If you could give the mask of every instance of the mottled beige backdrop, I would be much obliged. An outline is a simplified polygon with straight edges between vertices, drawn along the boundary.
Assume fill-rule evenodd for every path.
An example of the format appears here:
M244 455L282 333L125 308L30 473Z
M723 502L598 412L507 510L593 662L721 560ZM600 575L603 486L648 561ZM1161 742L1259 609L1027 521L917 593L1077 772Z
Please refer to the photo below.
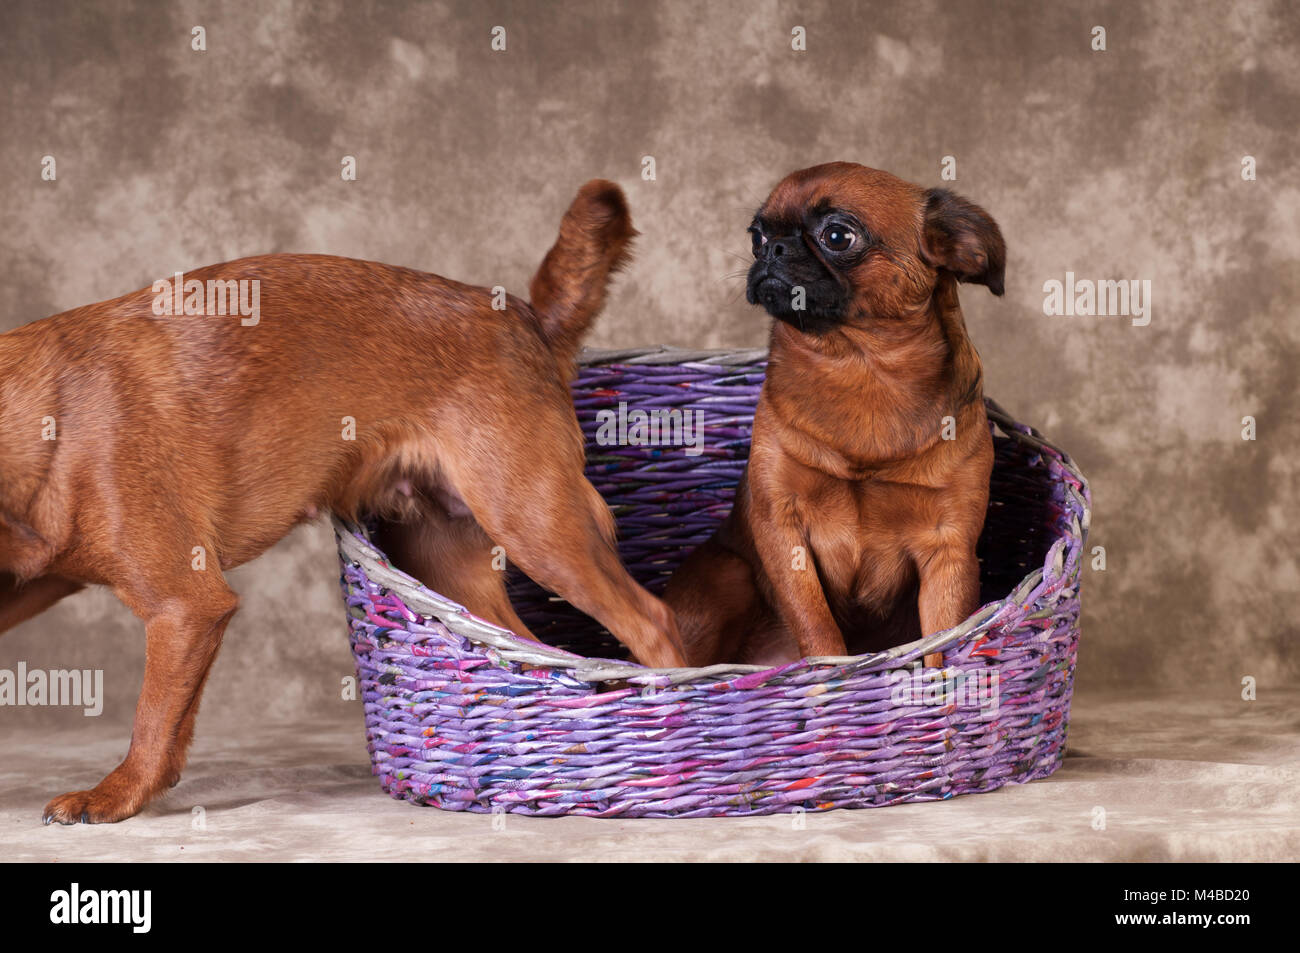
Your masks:
M947 184L991 210L1010 245L1005 298L973 286L963 292L969 326L986 364L988 393L1071 451L1092 482L1096 510L1091 543L1106 548L1106 571L1085 570L1081 685L1183 688L1233 698L1246 674L1265 687L1295 678L1297 563L1297 260L1300 256L1300 12L1278 3L679 3L5 3L0 9L0 330L137 288L171 272L254 253L303 250L377 259L523 293L571 194L588 177L612 177L627 189L642 239L591 344L763 345L767 320L742 300L749 214L773 183L792 169L839 158L884 168L928 186ZM339 683L350 671L330 534L318 525L231 576L244 599L208 688L199 730L219 719L325 717L341 708ZM85 593L0 639L0 668L104 668L107 719L129 719L143 666L142 630L108 593ZM1152 320L1045 316L1043 283L1065 276L1152 281ZM9 709L5 724L75 718L67 711ZM955 158L956 183L940 182L944 156ZM492 27L506 27L507 50L491 50ZM805 27L807 51L791 50L793 27ZM356 181L339 175L346 155L357 157ZM207 51L191 49L193 27L205 28ZM1257 420L1258 440L1241 439L1246 415ZM656 179L642 179L643 156L654 156ZM56 180L42 179L44 156L56 160ZM1243 179L1243 157L1254 157L1257 179ZM1092 49L1097 25L1105 28L1106 50ZM352 368L377 380L393 369Z

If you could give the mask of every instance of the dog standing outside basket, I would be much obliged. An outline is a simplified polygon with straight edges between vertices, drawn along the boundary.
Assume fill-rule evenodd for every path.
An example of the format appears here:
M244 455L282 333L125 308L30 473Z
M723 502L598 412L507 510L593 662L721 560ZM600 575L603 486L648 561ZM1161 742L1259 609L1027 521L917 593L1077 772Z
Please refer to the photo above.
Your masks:
M450 810L633 817L731 816L878 806L979 792L1047 776L1059 766L1064 750L1079 632L1079 581L1090 510L1089 486L1068 455L988 401L996 454L988 512L979 546L982 607L957 627L883 652L852 658L808 659L776 668L730 665L656 671L613 658L623 647L586 617L521 577L511 583L512 602L543 645L482 621L389 565L361 527L336 523L351 641L360 679L372 769L390 795ZM711 534L727 512L747 458L753 411L763 381L764 351L694 352L662 348L585 353L573 394L588 446L587 474L618 518L621 557L635 579L657 594L682 559ZM630 407L644 415L613 444L605 439L612 419L622 428ZM666 442L664 423L699 437L687 447ZM942 651L943 669L922 669L921 659Z

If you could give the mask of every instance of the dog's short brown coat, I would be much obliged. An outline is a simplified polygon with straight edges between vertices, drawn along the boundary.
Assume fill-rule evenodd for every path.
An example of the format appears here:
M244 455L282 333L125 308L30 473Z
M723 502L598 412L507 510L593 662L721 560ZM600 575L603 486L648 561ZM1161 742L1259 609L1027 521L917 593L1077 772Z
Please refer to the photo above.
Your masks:
M246 327L237 316L157 316L151 288L70 311L0 335L0 632L89 583L109 586L147 625L146 667L128 755L95 789L58 796L45 809L46 822L114 821L131 815L180 776L203 685L237 601L222 572L257 557L299 523L326 511L348 516L374 511L386 516L379 533L399 565L491 621L528 634L510 606L489 549L497 543L524 572L601 621L646 664L672 666L684 663L671 613L629 578L616 556L612 515L583 475L584 447L567 386L579 337L603 305L607 281L635 235L621 191L610 182L594 181L580 191L531 287L531 304L510 297L506 310L493 309L491 292L409 269L325 256L275 255L238 260L189 273L188 280L260 281L260 322Z
M691 665L731 662L776 664L807 656L843 656L900 644L956 625L978 606L979 572L975 549L986 511L993 449L982 398L981 363L967 335L957 293L957 281L978 281L1001 295L1005 250L999 228L983 210L945 191L922 189L886 173L849 163L833 163L791 174L776 187L756 216L756 254L762 259L751 272L750 295L783 319L774 323L767 376L755 414L751 453L733 510L715 536L690 556L671 579L665 598L676 612ZM836 209L844 220L861 224L866 247L861 258L840 269L810 228L836 219ZM794 251L800 258L797 274L823 284L826 305L807 314L790 310L781 298L794 281L780 270Z

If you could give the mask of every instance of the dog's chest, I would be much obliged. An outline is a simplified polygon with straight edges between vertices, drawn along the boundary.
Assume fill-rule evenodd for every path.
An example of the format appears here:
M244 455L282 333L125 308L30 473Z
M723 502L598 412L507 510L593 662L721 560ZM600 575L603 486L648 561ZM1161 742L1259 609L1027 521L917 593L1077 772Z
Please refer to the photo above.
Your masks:
M914 488L870 481L838 482L819 492L815 507L809 507L807 530L813 558L828 600L834 605L886 610L916 579L916 570L910 541L926 518L926 509Z

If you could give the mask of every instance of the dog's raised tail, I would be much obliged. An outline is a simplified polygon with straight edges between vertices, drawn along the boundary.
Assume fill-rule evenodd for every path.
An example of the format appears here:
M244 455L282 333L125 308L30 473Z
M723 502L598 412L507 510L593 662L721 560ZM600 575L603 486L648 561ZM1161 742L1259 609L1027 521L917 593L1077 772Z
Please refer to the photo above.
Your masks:
M582 338L604 305L610 276L624 265L630 256L630 246L637 233L633 226L624 193L615 183L597 179L587 183L580 189L561 222L559 235L530 283L530 303L539 320L542 332L555 353L563 359L570 359L575 355Z

